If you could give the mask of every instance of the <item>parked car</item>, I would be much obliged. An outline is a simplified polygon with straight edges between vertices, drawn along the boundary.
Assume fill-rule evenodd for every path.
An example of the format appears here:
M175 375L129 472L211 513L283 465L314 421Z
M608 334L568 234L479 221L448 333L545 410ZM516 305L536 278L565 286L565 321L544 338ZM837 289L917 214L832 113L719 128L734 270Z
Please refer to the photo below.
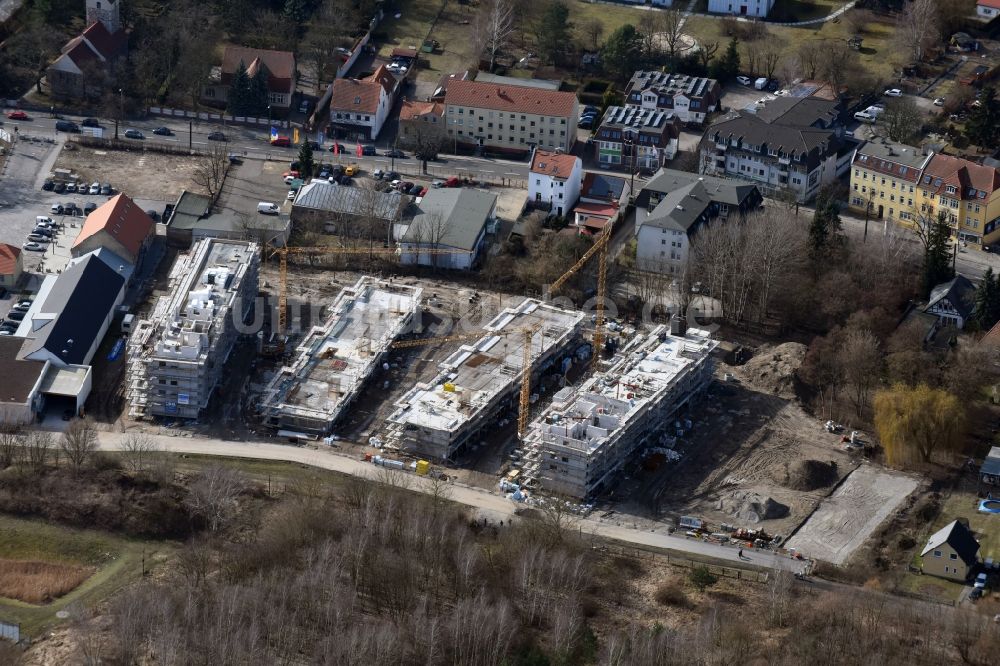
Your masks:
M588 105L584 107L583 112L585 114L589 113L593 113L595 114L599 113L599 108L595 106L591 105Z
M220 131L211 132L207 135L207 139L213 141L220 141L224 142L227 141L226 135Z
M80 128L75 122L64 120L57 120L55 127L57 131L60 131L72 133L76 133L80 132Z
M440 188L444 186L444 181L440 180L434 180L431 185L432 187L436 189Z
M419 195L423 188L420 184L414 184L405 192L410 195L415 196Z
M42 190L47 191L52 191L55 186L55 182L51 179L46 179L43 183Z
M883 92L884 96L895 97L902 97L902 91L897 88L891 88L893 89L888 89Z
M461 183L460 179L454 176L449 178L445 181L444 186L449 188L460 187Z
M382 180L385 173L385 172L380 168L373 171L372 176L375 180Z
M302 175L298 169L290 169L292 170L285 171L282 175L283 179L288 179L289 177L294 178L298 178Z
M590 129L593 127L594 119L590 117L585 118L581 118L578 123L578 127L582 129Z
M346 150L344 146L338 142L330 143L330 151L336 154L345 154Z
M11 120L22 120L26 121L30 119L26 112L20 110L16 110L8 113L7 118Z
M97 209L97 203L89 202L83 206L83 212L84 216L88 215L92 212Z
M975 579L974 584L974 588L984 589L986 585L988 576L985 572L978 574Z
M742 85L746 86L750 86L752 84L752 80L749 77L740 75L736 77L736 81Z
M310 146L311 149L315 152L322 151L322 145L315 141L306 141L305 143Z
M101 187L101 195L109 195L113 194L113 190L112 186L108 183L104 183Z
M414 183L410 181L403 181L400 186L399 190L404 193L408 192L414 185Z
M291 185L292 182L298 178L298 176L292 176L291 175L283 177L283 182L287 185Z
M43 252L46 250L46 246L41 244L37 242L30 242L30 241L23 244L22 248L27 251Z
M45 216L36 216L36 227L50 228L55 228L56 224L54 222L51 217Z
M160 222L160 214L156 210L150 209L145 212L154 222Z
M26 303L19 303L11 308L11 312L17 311L18 312L26 313L30 310L31 304L30 302Z
M295 198L298 191L294 189L290 189L287 194L286 199L289 201L294 201Z
M405 153L401 150L396 149L392 149L385 152L385 156L390 158L401 159L406 158Z
M170 128L164 127L159 127L153 130L153 134L163 136L172 136L173 132Z
M345 173L345 174L339 176L338 181L340 185L350 186L352 184L352 180L350 176Z
M139 140L144 140L145 138L144 134L140 131L135 129L126 129L123 135L127 138Z
M89 191L89 195L99 195L101 190L100 183L96 181L90 184Z
M101 126L99 121L95 118L85 118L81 123L82 127L95 128L100 128Z
M935 106L941 107L944 105L945 99L946 98L940 97L934 99L933 104Z
M76 193L78 189L76 183L71 181L71 182L66 183L65 189L66 193Z
M74 216L82 214L81 210L75 203L69 202L62 204L63 214L67 215Z
M390 171L384 174L383 179L389 181L399 180L401 177L399 173L394 171Z
M278 204L269 202L259 202L257 205L257 212L263 214L276 215L280 213L280 208Z
M55 193L63 193L66 191L66 187L65 183L61 182L55 182L53 189Z
M27 313L18 311L12 311L7 314L7 319L11 321L18 322L22 321Z
M402 183L402 181L397 179L390 182L390 186L394 189L398 190Z
M347 165L344 169L343 173L345 176L352 177L358 173L358 167L355 165Z
M50 213L55 215L59 215L63 214L63 205L56 203L58 204L52 204L50 208Z
M33 229L30 235L35 235L44 237L50 239L54 234L53 230L43 227L37 227Z
M366 156L376 156L377 154L376 147L373 145L363 145L362 148L362 154Z
M291 146L289 137L281 135L271 138L270 145L277 147L287 147Z

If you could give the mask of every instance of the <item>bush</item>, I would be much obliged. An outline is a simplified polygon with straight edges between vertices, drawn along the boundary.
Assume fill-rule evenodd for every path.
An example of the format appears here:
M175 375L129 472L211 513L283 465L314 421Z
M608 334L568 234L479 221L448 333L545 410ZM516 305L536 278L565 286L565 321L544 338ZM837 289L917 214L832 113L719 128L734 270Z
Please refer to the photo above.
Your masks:
M906 551L912 548L916 545L916 541L912 537L908 535L903 535L898 539L897 544L898 548L902 551Z
M673 606L685 608L690 607L690 602L685 592L674 583L670 582L664 582L657 587L654 596L657 602L665 606Z
M689 575L690 582L701 592L715 584L719 579L710 572L706 566L702 565L692 569Z

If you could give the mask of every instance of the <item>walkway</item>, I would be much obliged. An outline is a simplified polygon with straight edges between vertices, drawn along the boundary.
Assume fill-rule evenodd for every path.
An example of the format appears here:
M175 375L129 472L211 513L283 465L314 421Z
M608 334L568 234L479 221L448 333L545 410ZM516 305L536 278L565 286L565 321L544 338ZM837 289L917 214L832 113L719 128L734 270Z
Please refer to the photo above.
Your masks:
M840 16L852 8L856 5L857 0L852 0L846 3L838 9L824 17L796 22L774 22L768 21L769 24L776 25L794 27L816 25L824 23Z
M378 469L370 463L327 450L276 444L240 442L181 436L150 435L160 449L168 452L285 461L300 463L357 477L370 478ZM573 527L583 533L641 546L664 549L738 563L754 565L771 569L803 572L808 563L771 552L746 550L742 561L738 556L737 548L669 534L664 531L642 530L614 520L604 520L592 517L576 521ZM448 492L450 500L487 512L498 519L510 520L515 514L515 509L525 508L495 492L459 484L451 484ZM99 432L99 449L111 451L118 450L121 434L113 432ZM433 482L429 479L406 473L410 489L426 493L433 492Z

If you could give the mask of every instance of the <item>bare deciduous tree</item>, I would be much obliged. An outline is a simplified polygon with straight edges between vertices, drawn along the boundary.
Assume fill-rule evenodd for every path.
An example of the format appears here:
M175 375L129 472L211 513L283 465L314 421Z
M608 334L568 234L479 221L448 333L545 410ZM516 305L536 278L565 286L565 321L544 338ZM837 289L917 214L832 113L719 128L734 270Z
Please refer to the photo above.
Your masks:
M507 45L514 31L514 5L508 0L486 0L485 4L481 4L475 29L475 37L476 45L490 54L490 71L492 71L497 57Z
M245 487L245 479L237 470L217 465L208 468L196 477L189 487L185 503L192 514L205 520L211 532L217 532L227 525L237 509L237 499Z
M601 38L604 32L604 24L596 18L587 20L582 22L579 27L582 34L587 41L588 48L593 51L597 51L601 45Z
M907 53L912 61L917 62L923 61L929 50L939 42L941 35L941 29L940 16L937 5L940 0L914 0L906 5L896 23L896 39L902 51Z
M5 468L14 465L22 455L25 443L25 433L21 424L14 420L4 416L0 418L0 468Z
M88 419L77 419L72 421L60 440L60 447L76 473L79 471L97 449L97 432L92 422Z
M152 437L142 432L136 431L123 434L119 445L126 468L135 473L145 472L151 464L153 455L159 449Z
M221 192L228 170L229 165L228 152L225 146L219 145L212 145L207 152L199 157L195 165L192 175L192 180L194 184L202 188L214 202Z
M657 32L659 42L664 46L667 55L671 61L691 47L684 39L684 17L682 12L677 9L670 8L654 13L657 18L653 22Z
M884 112L878 117L878 121L875 127L875 132L884 132L885 136L892 141L906 143L920 128L922 115L913 98L908 97L890 99L886 104Z
M882 358L879 341L869 329L848 331L843 341L840 356L840 361L845 379L850 391L851 400L855 407L856 415L860 417L870 401L871 393L878 380L880 373Z
M37 470L43 468L47 463L53 447L52 434L45 431L33 430L28 432L25 438L25 449L26 459L29 464Z

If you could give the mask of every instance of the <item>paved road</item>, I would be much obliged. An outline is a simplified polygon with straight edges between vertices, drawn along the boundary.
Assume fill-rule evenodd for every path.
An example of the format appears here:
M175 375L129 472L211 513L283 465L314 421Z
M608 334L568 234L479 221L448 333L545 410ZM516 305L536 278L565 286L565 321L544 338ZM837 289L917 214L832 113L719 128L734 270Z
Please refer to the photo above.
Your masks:
M305 464L361 478L370 478L379 469L369 463L327 450L276 444L239 442L204 438L151 435L161 449L171 452L286 461ZM578 527L581 532L633 544L671 550L710 557L723 561L740 562L737 549L655 531L644 530L594 518L578 520ZM515 509L523 506L509 500L497 493L468 486L452 484L449 488L450 500L487 512L492 516L507 520L514 516ZM776 570L803 571L807 563L769 552L747 551L742 562ZM120 439L120 433L100 432L99 445L102 450L117 450ZM411 488L421 492L430 492L432 481L407 473L407 479Z

